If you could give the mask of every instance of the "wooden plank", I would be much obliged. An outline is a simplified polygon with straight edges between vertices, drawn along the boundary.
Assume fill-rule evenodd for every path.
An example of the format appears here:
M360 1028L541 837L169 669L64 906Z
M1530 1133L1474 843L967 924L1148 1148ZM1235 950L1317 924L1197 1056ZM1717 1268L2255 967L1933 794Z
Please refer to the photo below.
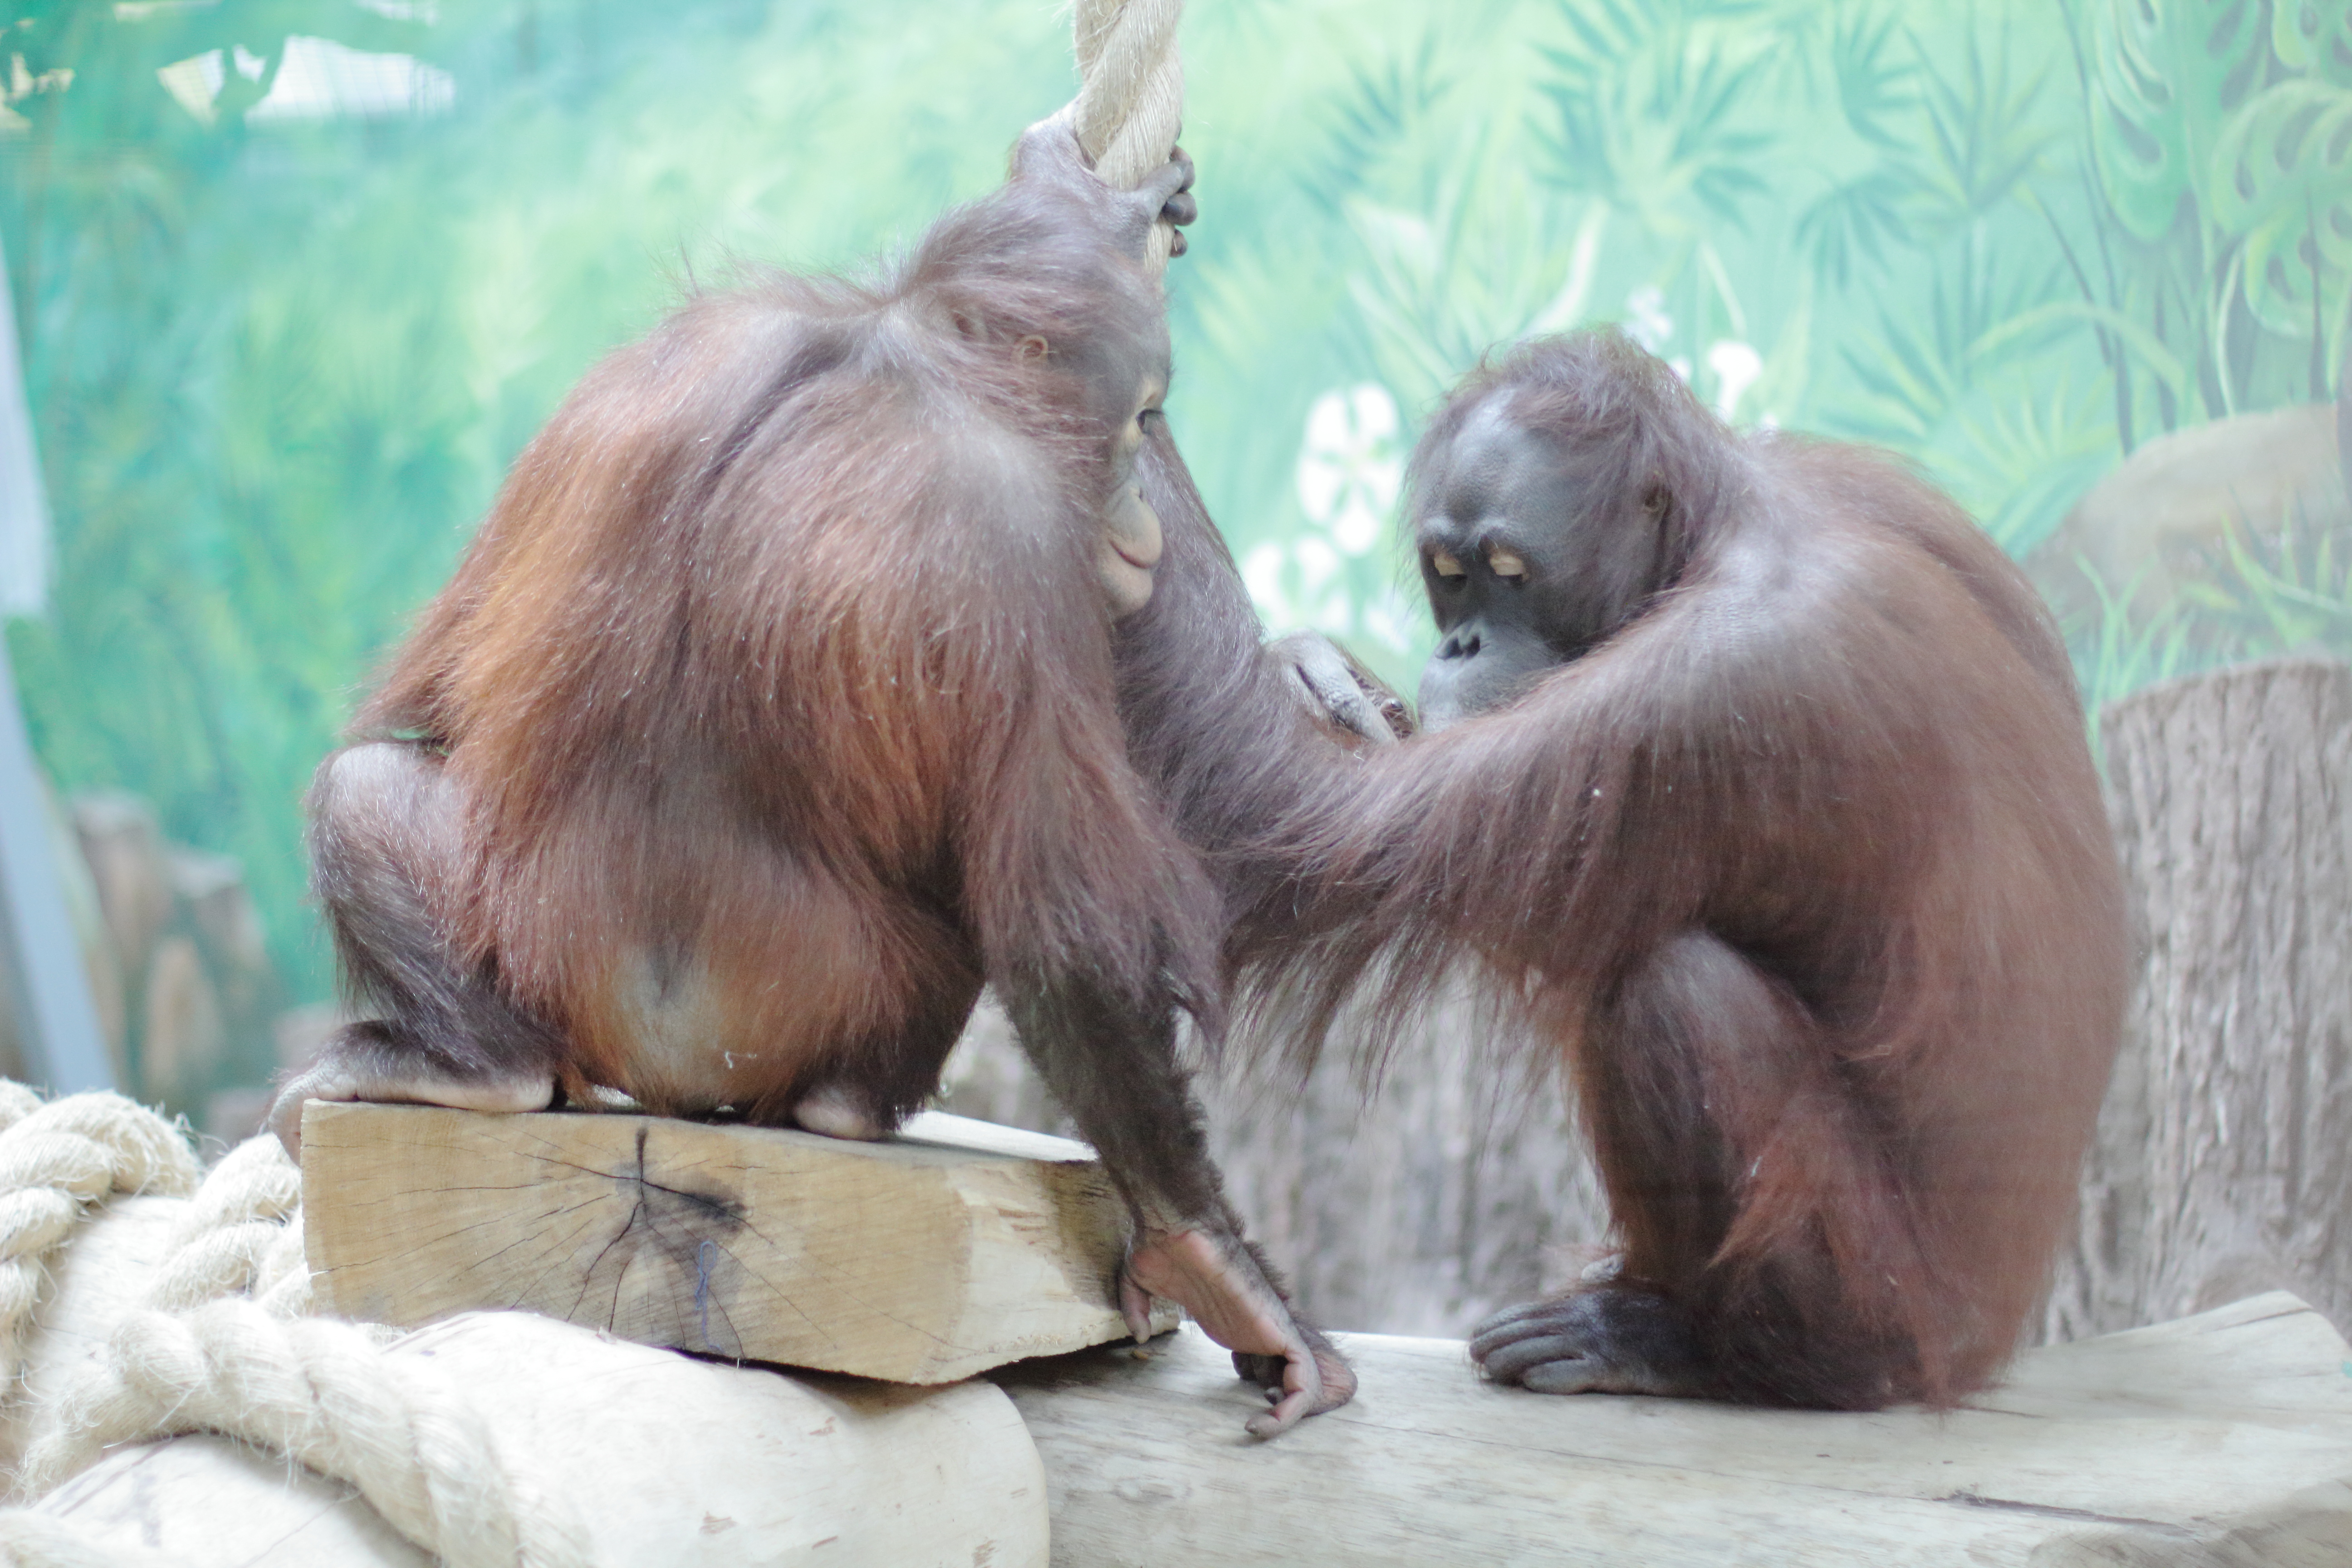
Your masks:
M427 1107L310 1103L302 1122L306 1245L320 1310L408 1327L478 1308L523 1308L650 1344L923 1384L953 1381L1020 1357L1053 1354L1126 1337L1112 1295L1126 1230L1125 1207L1085 1144L941 1116L919 1116L895 1142L862 1144L789 1131L697 1123L631 1114L556 1113L500 1117Z
M2296 1299L2277 1292L2179 1322L2028 1353L2008 1384L1945 1415L1910 1409L1865 1415L1743 1409L1682 1400L1531 1394L1479 1382L1460 1342L1339 1335L1361 1378L1357 1401L1263 1446L1241 1437L1238 1413L1258 1404L1220 1350L1189 1328L1150 1352L1098 1350L997 1372L1041 1450L1052 1493L1054 1563L1097 1568L1219 1568L1272 1561L1359 1565L1502 1562L1675 1568L1772 1565L2033 1564L2033 1568L2339 1564L2352 1558L2352 1347Z
M519 1313L467 1315L394 1343L388 1355L468 1392L493 1444L541 1503L536 1513L575 1538L581 1563L690 1568L1044 1568L1048 1528L1039 1462L1010 1403L985 1383L924 1390L708 1364ZM400 1538L352 1489L220 1436L199 1435L123 1447L39 1503L89 1533L95 1544L192 1568L427 1568L430 1559Z

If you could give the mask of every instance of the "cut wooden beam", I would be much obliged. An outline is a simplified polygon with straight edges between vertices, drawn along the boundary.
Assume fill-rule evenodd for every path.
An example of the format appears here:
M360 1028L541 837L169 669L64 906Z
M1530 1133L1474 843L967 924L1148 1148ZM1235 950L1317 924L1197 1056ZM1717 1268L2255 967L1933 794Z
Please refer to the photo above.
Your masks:
M306 1244L320 1310L409 1327L469 1310L520 1307L644 1343L921 1384L950 1382L1017 1358L1060 1353L1124 1337L1112 1289L1127 1231L1123 1204L1085 1144L928 1112L887 1143L858 1143L793 1131L617 1114L567 1113L492 1116L431 1107L310 1103L302 1122Z
M2352 1351L2326 1321L2292 1296L2275 1292L2184 1321L2026 1353L2007 1383L1944 1415L1913 1408L1865 1415L1747 1409L1694 1401L1597 1395L1544 1396L1481 1382L1461 1342L1337 1335L1361 1380L1355 1402L1261 1445L1242 1436L1241 1419L1263 1400L1234 1376L1229 1355L1190 1328L1145 1352L1095 1350L992 1373L1021 1410L1049 1478L1053 1563L1076 1568L1239 1568L1270 1562L1366 1568L1496 1563L1669 1568L1800 1563L1810 1568L2320 1568L2352 1562Z

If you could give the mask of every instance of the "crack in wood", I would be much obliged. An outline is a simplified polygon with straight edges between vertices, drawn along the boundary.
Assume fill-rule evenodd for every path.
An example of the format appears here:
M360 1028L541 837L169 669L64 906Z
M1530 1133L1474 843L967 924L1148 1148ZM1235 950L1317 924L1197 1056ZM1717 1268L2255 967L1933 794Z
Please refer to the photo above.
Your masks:
M2021 1513L2038 1517L2126 1526L2183 1540L2197 1539L2198 1531L2163 1521L1991 1497L1963 1489L1932 1500L1962 1506Z

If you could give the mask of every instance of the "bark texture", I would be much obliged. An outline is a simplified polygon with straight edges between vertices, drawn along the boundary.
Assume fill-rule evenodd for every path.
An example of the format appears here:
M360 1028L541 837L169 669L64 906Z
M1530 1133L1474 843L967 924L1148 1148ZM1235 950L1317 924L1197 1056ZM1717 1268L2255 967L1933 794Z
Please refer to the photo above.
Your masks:
M2234 668L2149 689L2108 707L2101 720L2111 811L2144 952L2117 1068L2084 1173L2079 1237L2059 1260L2043 1331L2060 1341L2169 1319L2273 1287L2293 1289L2340 1325L2352 1320L2352 1261L2342 1235L2352 1210L2352 856L2347 812L2352 762L2352 668L2327 659L2294 658Z

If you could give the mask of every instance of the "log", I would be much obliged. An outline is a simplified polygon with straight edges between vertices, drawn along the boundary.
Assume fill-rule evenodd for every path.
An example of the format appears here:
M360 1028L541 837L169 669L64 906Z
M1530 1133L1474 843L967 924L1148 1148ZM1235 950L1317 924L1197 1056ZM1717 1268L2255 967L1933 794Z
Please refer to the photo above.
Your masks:
M2189 1320L2027 1353L2007 1384L1946 1415L1912 1408L1870 1415L1773 1411L1637 1397L1537 1395L1479 1382L1460 1342L1343 1335L1362 1383L1356 1402L1262 1445L1241 1436L1241 1413L1259 1404L1220 1350L1190 1328L1150 1352L1096 1350L991 1374L1013 1397L1044 1460L1051 1495L1053 1563L1089 1568L1233 1568L1275 1561L1358 1568L1440 1563L1531 1563L1675 1568L1801 1562L1809 1568L1891 1568L1904 1564L2109 1568L2318 1568L2352 1560L2352 1350L2326 1321L2291 1296L2276 1292Z
M2084 1173L2080 1236L2061 1258L2044 1331L2060 1340L2172 1318L2265 1289L2290 1289L2342 1325L2352 1324L2352 1253L2341 1239L2352 1217L2352 1143L2344 1131L2352 1097L2352 668L2333 660L2294 658L2248 665L2150 688L2109 706L2103 716L2110 812L2146 955L2128 1008L2125 1041Z
M1045 1489L1037 1458L1009 1400L983 1382L929 1391L710 1364L520 1313L462 1316L395 1342L393 1358L427 1361L456 1386L471 1389L502 1460L533 1482L548 1513L577 1536L588 1563L710 1567L1036 1568L1046 1561ZM124 1447L51 1494L38 1507L78 1526L102 1547L145 1548L184 1568L429 1568L430 1559L397 1535L352 1489L218 1436L194 1435Z
M915 1384L948 1383L1020 1357L1058 1353L1126 1336L1112 1291L1126 1237L1125 1206L1085 1144L926 1112L888 1142L859 1144L796 1131L619 1114L553 1113L498 1117L436 1108L310 1103L302 1122L306 1247L320 1310L407 1327L471 1310L520 1307L654 1345Z

